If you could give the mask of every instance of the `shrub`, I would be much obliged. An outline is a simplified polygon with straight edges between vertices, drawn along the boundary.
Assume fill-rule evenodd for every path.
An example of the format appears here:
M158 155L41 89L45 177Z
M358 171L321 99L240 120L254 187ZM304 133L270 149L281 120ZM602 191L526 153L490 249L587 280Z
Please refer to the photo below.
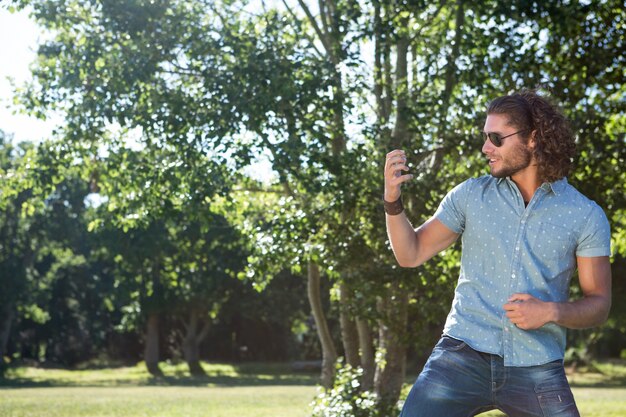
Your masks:
M337 370L333 387L329 390L323 390L316 398L312 405L313 409L312 417L388 417L388 412L382 409L389 408L380 403L376 394L369 391L363 391L361 387L361 381L363 373L362 368L353 368L349 365L343 366L338 362Z

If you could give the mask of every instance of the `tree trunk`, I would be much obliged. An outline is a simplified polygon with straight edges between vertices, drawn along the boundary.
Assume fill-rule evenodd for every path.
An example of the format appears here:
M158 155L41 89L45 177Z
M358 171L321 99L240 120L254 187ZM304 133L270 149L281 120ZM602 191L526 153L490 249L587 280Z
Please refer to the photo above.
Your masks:
M157 313L150 313L148 317L145 340L144 361L149 372L154 376L164 376L159 366L159 317Z
M377 367L374 381L375 391L381 403L381 410L393 407L399 398L406 371L406 347L401 338L406 329L407 317L408 295L406 291L402 289L398 283L393 283L387 295L381 301L379 305L382 318L379 324L379 351L384 355L384 359Z
M337 359L336 349L330 333L329 327L323 311L320 293L320 274L318 265L309 260L308 269L308 296L317 329L319 339L322 346L322 361L321 382L322 386L328 389L332 387L335 371L335 363Z
M337 157L345 151L346 147L346 143L344 119L344 111L343 109L345 100L342 83L342 73L336 66L333 75L334 86L333 87L333 102L334 110L333 114L334 122L334 128L332 132L332 150L333 156Z
M376 110L377 110L379 126L385 126L388 120L387 108L383 98L384 87L383 70L383 48L382 31L381 10L379 2L374 2L374 73L374 86L373 90L377 105Z
M189 318L189 322L185 324L186 333L182 343L184 358L188 365L189 369L191 375L198 377L206 376L206 373L200 363L199 347L209 330L209 322L205 323L201 330L199 328L200 322L199 318L200 314L197 310L191 310Z
M460 54L460 46L462 39L464 20L465 17L463 3L462 1L458 1L455 17L455 32L454 43L451 47L451 51L447 59L448 62L445 77L445 87L441 98L442 106L440 116L439 130L438 135L441 137L447 125L446 119L448 114L448 110L450 105L450 100L457 82L457 66L456 61Z
M349 311L350 299L351 299L349 291L350 291L345 283L340 283L340 320L343 344L346 361L346 363L355 368L360 365L359 352L359 337L356 324Z
M1 312L2 316L0 320L0 368L2 367L3 361L3 357L7 354L9 336L15 312L11 303L8 303L3 307Z
M362 391L371 391L374 385L375 367L375 362L372 336L370 327L367 321L363 319L357 318L356 322L359 340L361 366L363 370L363 375L361 383L361 387Z
M408 142L410 138L408 127L408 61L409 39L404 35L397 38L396 51L396 67L395 80L396 100L397 104L396 109L396 117L394 122L394 126L392 134L392 147L401 149L410 144ZM402 27L408 25L408 19L402 19Z
M406 371L406 346L401 337L406 331L408 298L408 294L396 279L390 286L387 292L381 299L378 307L381 318L379 322L379 343L378 348L384 359L377 366L374 379L374 388L380 402L379 409L384 415L389 414L399 397ZM396 44L395 87L396 95L396 116L391 137L392 147L402 149L407 146L410 139L410 133L408 129L408 54L410 43L405 33L397 37ZM401 27L408 25L408 18L402 18Z

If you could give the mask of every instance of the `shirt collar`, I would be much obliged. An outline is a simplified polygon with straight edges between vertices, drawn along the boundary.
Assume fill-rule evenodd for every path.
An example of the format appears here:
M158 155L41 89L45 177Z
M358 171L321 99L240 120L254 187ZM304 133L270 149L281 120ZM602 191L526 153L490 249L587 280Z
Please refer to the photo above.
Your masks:
M540 188L547 192L552 191L556 195L557 195L564 190L568 183L566 176L560 179L553 182L546 182L541 185ZM497 183L498 185L502 181L506 179L507 181L512 182L509 176L505 178L498 178Z
M556 195L557 195L564 191L568 183L566 177L564 177L560 179L553 182L546 182L542 184L541 188L542 188L546 191L550 191L550 190Z

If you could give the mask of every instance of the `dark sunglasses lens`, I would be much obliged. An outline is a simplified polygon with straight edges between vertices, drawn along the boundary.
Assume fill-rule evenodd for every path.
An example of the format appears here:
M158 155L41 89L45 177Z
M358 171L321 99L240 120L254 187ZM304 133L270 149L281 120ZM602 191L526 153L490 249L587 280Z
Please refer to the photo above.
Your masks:
M488 135L489 139L494 145L494 146L499 147L502 145L502 141L501 137L497 134L493 133L489 133Z
M493 133L488 133L482 132L482 134L483 142L487 140L488 139L491 141L494 146L499 147L502 145L502 141L501 137L497 134Z

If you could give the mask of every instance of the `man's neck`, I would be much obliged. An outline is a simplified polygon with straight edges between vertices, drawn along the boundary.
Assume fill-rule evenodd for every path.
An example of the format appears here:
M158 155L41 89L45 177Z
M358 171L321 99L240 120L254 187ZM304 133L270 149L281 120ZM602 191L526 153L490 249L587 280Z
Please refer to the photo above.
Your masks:
M531 200L535 192L542 184L539 178L538 172L535 165L531 165L525 169L516 173L511 176L511 180L515 183L520 191L524 201L527 203Z

